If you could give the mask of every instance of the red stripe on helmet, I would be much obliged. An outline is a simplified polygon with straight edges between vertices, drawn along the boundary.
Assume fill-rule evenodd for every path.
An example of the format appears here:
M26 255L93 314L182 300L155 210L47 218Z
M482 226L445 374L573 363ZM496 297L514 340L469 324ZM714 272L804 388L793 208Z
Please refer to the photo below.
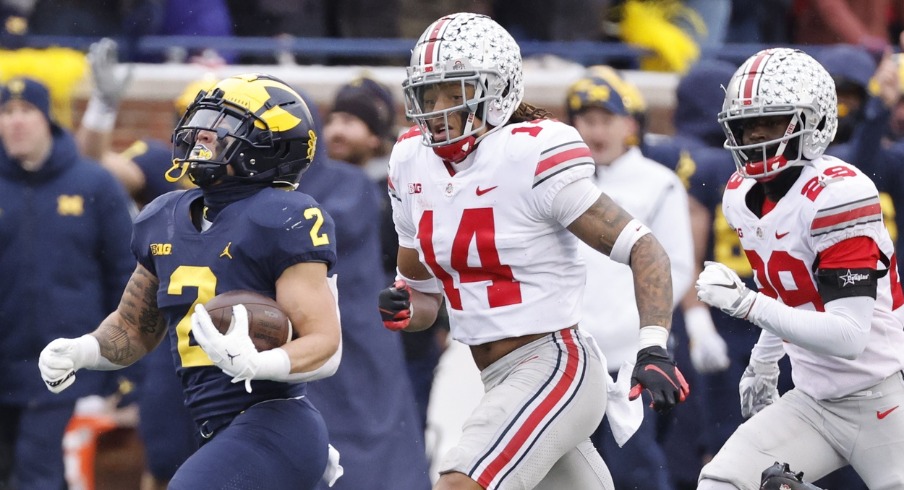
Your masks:
M751 61L749 71L744 75L746 78L743 85L743 96L742 98L744 105L749 105L753 95L754 87L759 74L760 67L765 64L766 59L772 54L768 51L761 54Z
M436 21L426 40L426 45L424 49L424 55L423 64L428 68L424 71L432 71L431 65L434 63L435 51L437 47L437 43L440 39L440 34L444 28L450 21L452 17L444 17Z

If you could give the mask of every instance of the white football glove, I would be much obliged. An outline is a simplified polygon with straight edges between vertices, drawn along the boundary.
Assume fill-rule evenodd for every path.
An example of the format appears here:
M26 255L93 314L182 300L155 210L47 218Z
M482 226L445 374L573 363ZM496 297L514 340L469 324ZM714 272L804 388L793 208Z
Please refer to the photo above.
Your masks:
M695 286L697 290L697 298L705 303L718 308L727 314L737 318L746 319L759 293L750 290L733 270L718 262L706 261L704 269L700 274Z
M739 388L742 416L746 419L751 417L779 398L777 386L779 374L779 368L777 362L763 362L752 359L740 379Z
M255 348L248 332L248 318L246 308L242 305L233 306L232 322L226 334L221 334L213 324L209 315L203 305L197 305L191 319L192 325L191 329L197 342L212 361L226 374L233 377L232 382L236 383L244 381L247 393L252 393L250 380L254 378L258 368L257 358L260 353Z
M104 38L91 44L87 57L91 70L94 83L93 94L110 110L115 110L118 106L121 98L130 83L132 76L132 64L121 68L118 62L118 47L116 42L109 38Z
M59 393L73 384L75 380L75 372L83 367L96 365L100 355L98 341L92 336L87 334L81 337L73 339L65 338L59 338L52 341L44 348L40 354L38 363L41 375L49 391L53 393Z
M728 354L728 346L716 329L708 308L704 306L695 306L684 312L686 328L690 341L690 355L693 367L699 373L705 374L719 372L728 368L730 361Z
M226 374L233 377L232 383L244 382L247 393L252 393L251 379L286 381L292 364L285 350L277 348L262 352L257 351L249 335L247 309L242 305L234 305L232 322L226 334L221 334L213 324L209 315L203 305L197 305L191 319L192 329L195 339L211 360Z

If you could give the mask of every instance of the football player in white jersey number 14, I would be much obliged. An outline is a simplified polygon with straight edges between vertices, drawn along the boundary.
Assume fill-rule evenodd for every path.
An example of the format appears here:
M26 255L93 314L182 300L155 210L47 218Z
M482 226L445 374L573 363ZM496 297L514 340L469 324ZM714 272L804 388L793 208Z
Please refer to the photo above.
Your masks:
M751 419L741 425L701 473L698 489L759 489L761 471L780 460L813 481L849 463L871 490L904 488L904 302L893 245L882 219L877 190L872 180L851 164L822 154L837 130L836 91L831 77L820 64L802 51L780 48L761 51L742 64L729 83L719 120L727 134L726 148L732 151L738 170L729 181L723 196L723 214L737 234L753 269L759 292L748 290L734 272L720 263L708 263L696 283L699 299L731 315L748 320L763 329L739 385L743 414ZM789 355L795 388L778 398L776 388L779 358Z
M607 404L606 367L592 340L579 327L585 272L576 247L579 239L633 269L640 317L641 346L632 380L632 398L649 389L656 409L666 411L687 397L689 389L665 349L670 324L672 295L668 257L650 231L598 190L589 178L595 169L589 150L574 128L548 118L548 113L524 103L520 49L506 30L486 16L461 13L440 18L428 27L415 46L404 87L407 116L418 124L396 142L390 161L389 189L399 238L398 281L380 294L380 308L387 329L415 331L430 326L444 296L453 338L469 346L485 387L485 395L464 425L460 441L442 460L436 489L612 489L611 476L588 438L602 419Z

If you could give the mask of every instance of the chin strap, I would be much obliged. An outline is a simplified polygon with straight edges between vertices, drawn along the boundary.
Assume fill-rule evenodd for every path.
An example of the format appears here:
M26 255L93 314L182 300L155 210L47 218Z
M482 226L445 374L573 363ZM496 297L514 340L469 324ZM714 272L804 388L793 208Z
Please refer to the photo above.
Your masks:
M461 140L451 144L442 146L434 147L433 150L435 154L445 161L453 163L458 163L462 161L473 151L476 146L476 139L474 136L470 136Z

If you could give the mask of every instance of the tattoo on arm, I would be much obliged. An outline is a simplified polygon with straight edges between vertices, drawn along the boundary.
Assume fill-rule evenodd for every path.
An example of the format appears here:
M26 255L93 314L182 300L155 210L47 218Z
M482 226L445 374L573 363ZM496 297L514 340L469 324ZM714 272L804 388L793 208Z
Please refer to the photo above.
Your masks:
M166 325L158 309L156 295L159 282L155 276L139 265L133 274L123 293L118 309L101 324L96 333L101 349L101 354L110 361L122 365L128 365L138 360L157 345L166 331Z
M639 239L632 249L631 260L631 266L634 277L635 294L640 318L641 326L652 325L660 325L669 328L671 324L672 312L672 287L670 263L669 258L662 247L652 234L647 234Z
M622 229L632 218L629 214L603 193L596 202L570 225L568 229L584 242L601 253L609 255Z
M640 318L641 326L658 325L670 328L672 312L672 288L669 258L659 242L651 233L640 238L633 246L631 255L630 264L634 277L635 294ZM622 229L633 217L604 193L587 211L567 228L588 245L600 252L609 255Z

